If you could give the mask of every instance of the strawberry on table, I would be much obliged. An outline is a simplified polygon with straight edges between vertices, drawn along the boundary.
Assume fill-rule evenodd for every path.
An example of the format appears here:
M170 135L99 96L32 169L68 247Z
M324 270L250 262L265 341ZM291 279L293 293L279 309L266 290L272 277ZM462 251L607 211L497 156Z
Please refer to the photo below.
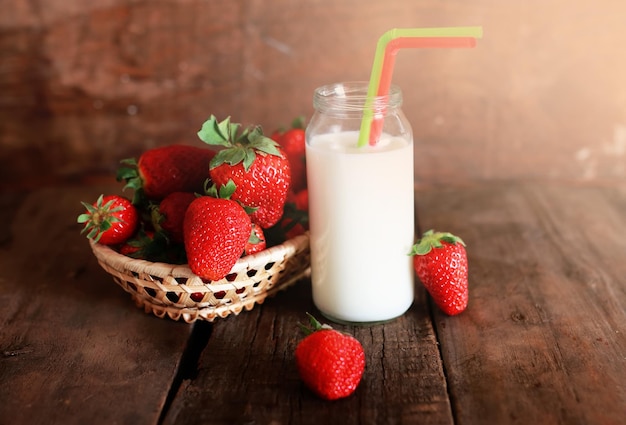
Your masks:
M265 229L275 225L283 214L283 210L291 180L289 162L277 143L264 135L260 127L247 128L241 131L241 125L230 123L230 117L220 122L212 115L203 125L198 134L199 138L207 144L225 147L211 160L210 169L210 178L218 188L232 179L238 189L233 193L232 199L253 210L251 214L251 220Z
M168 145L147 150L141 154L138 160L132 158L121 161L125 166L119 168L117 175L118 180L126 182L125 188L130 188L135 190L138 198L142 195L152 200L161 200L173 192L202 192L205 181L209 178L208 172L210 161L217 154L214 150L200 147L185 145Z
M464 243L462 239L448 232L436 232L429 230L423 234L422 238L413 246L411 253L416 274L439 308L448 315L455 315L464 311L467 307L469 295L468 286L468 261Z
M236 262L241 256L250 237L252 229L250 217L244 208L238 203L228 198L234 190L234 186L231 182L220 189L220 198L209 196L201 196L192 201L185 214L183 229L184 229L184 243L189 265L192 272L204 279L211 280L220 280L228 274Z
M113 245L122 243L134 235L137 229L139 221L139 214L135 206L127 198L117 195L100 195L96 202L92 204L81 202L86 209L86 212L78 216L77 222L85 225L80 233L87 233L87 238L105 245Z
M365 368L365 356L363 348L360 342L350 335L334 330L330 326L320 324L313 316L309 315L311 328L302 327L307 335L297 346L295 352L295 360L300 377L307 387L319 396L327 400L334 400L346 397L352 394L359 384Z

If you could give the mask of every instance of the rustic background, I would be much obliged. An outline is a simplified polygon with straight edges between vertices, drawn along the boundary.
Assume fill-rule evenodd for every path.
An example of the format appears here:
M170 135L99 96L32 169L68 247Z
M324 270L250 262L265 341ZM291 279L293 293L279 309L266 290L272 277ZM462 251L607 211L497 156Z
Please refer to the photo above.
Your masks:
M419 182L445 183L466 179L553 178L573 180L625 179L626 175L626 5L622 0L591 2L552 1L370 0L143 0L0 0L0 187L71 180L92 175L110 175L122 158L136 155L145 148L176 142L199 144L195 133L210 113L248 124L262 124L267 131L290 122L294 116L312 114L311 95L315 86L343 80L367 80L377 38L385 31L395 27L483 25L485 35L475 50L403 51L398 57L393 81L405 91L404 110L415 132L416 178Z

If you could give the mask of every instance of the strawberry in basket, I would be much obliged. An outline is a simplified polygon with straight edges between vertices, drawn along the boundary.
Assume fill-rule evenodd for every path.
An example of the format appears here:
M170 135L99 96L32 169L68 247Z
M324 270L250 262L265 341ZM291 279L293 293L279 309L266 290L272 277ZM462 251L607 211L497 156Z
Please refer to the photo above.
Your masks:
M96 202L90 204L83 202L82 203L86 211L78 216L77 222L84 225L83 229L81 233L86 233L87 238L91 239L104 245L110 245L119 244L124 242L134 235L138 227L139 219L139 214L136 208L127 198L117 195L100 195Z
M136 160L123 160L117 175L118 180L125 183L124 189L134 189L133 201L126 199L123 209L104 196L93 205L83 204L87 211L79 215L79 223L84 224L88 237L99 242L89 245L100 263L124 290L130 293L139 305L158 316L191 322L198 319L213 320L250 307L248 295L254 294L254 302L260 302L283 285L288 286L307 272L308 239L292 237L306 231L306 188L291 197L287 214L285 210L291 181L291 172L288 159L280 145L263 134L259 126L242 129L239 124L231 124L229 119L219 122L211 115L197 135L208 145L203 148L180 145L172 145L147 150ZM187 264L194 275L181 279L180 272L185 267L168 267L154 263ZM121 237L111 240L106 234L122 226L126 229ZM134 213L132 220L111 215L127 211ZM253 255L268 248L274 248L265 255ZM120 254L140 260L120 260ZM104 222L104 213L99 211L105 207L110 207ZM236 264L244 256L248 257L242 262L243 270ZM231 282L232 289L226 290L225 282ZM186 285L195 286L191 293Z
M208 280L220 280L226 276L243 253L252 233L252 225L249 214L241 205L230 198L237 187L230 181L219 189L219 196L201 196L192 201L186 211L184 221L184 243L191 271L202 278Z
M237 187L231 198L252 210L250 220L265 229L277 224L282 215L291 179L289 161L277 142L265 136L259 126L242 130L240 124L231 123L229 117L220 122L212 115L203 125L197 136L208 145L223 147L210 162L210 178L219 187L232 180Z
M138 160L132 158L121 161L124 166L118 169L117 180L126 182L125 188L135 189L135 198L132 203L138 204L144 197L154 201L160 201L169 194L175 192L202 192L206 180L209 176L208 171L210 161L217 153L213 150L194 146L174 144L147 150L141 154Z
M277 130L272 133L270 137L281 145L289 161L291 172L291 189L294 194L299 192L307 188L306 162L305 157L305 123L303 117L298 117L292 123L290 128L286 130Z

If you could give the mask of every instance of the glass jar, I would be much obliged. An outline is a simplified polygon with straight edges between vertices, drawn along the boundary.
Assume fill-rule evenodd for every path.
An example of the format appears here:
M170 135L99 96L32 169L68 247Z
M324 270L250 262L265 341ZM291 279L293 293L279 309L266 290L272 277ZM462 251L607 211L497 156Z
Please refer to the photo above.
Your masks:
M313 103L315 112L306 129L306 157L309 198L309 210L312 292L314 303L323 315L334 322L366 324L389 321L405 313L411 305L414 297L414 273L409 253L414 241L414 187L412 130L401 109L402 95L398 87L392 86L388 96L367 98L367 83L354 82L328 85L315 90ZM365 106L372 109L374 120L373 128L381 131L380 136L362 146L357 146Z

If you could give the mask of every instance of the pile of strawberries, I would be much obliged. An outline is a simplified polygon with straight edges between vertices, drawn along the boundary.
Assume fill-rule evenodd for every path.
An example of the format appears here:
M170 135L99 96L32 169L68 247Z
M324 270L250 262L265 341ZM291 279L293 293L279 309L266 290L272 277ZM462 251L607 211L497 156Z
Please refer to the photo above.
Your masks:
M245 128L227 119L219 121L212 115L202 126L197 136L209 146L203 147L176 144L147 150L137 159L123 160L117 174L118 181L125 182L124 189L133 189L133 199L118 195L101 195L94 204L82 203L86 210L77 220L90 240L113 247L121 253L135 258L181 264L188 263L192 271L203 279L211 281L223 279L240 257L253 254L305 232L308 227L308 198L305 159L304 131L301 125L285 131L276 131L268 138L259 126Z

